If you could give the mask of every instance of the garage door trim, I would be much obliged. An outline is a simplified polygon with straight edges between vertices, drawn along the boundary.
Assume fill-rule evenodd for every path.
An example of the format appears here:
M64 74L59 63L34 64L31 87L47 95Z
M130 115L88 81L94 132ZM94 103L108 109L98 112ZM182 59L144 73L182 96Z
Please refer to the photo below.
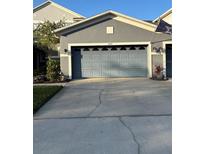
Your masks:
M112 42L114 43L76 43L68 44L68 66L69 78L72 79L72 62L71 53L72 47L87 46L105 46L120 45L118 46L123 45L146 45L147 47L147 67L148 71L147 72L147 76L148 78L152 76L151 69L152 71L151 60L151 42L114 42L116 43Z

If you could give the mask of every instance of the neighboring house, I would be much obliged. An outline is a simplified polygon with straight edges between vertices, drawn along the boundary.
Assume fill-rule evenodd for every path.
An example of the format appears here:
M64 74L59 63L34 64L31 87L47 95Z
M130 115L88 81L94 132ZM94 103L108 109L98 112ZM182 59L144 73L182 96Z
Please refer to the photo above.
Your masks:
M172 9L169 9L169 10L165 12L165 13L153 20L153 23L156 23L160 21L161 20L163 20L169 24L172 25Z
M54 32L60 36L60 54L61 70L65 75L71 79L99 77L152 77L153 73L154 65L158 64L163 66L165 76L168 71L169 63L166 59L167 55L165 51L170 50L169 44L170 46L172 35L161 32L156 32L157 24L149 21L144 21L133 18L114 11L107 11L74 24L58 29ZM171 77L171 74L167 75Z
M33 28L35 29L39 23L43 23L45 21L55 22L59 22L61 20L65 21L68 24L66 25L70 25L74 23L82 20L86 18L85 17L62 6L61 6L58 4L49 0L45 2L38 6L33 9ZM37 50L36 47L34 47L33 60L34 69L40 69L38 68L45 64L46 59L45 54L42 54L42 51L40 50ZM49 51L52 56L52 58L59 58L59 52L53 52ZM59 45L56 45L57 50L59 50ZM41 56L44 55L44 57Z
M154 20L153 19L153 23L157 24L158 26L156 30L156 31L160 31L165 33L172 34L172 9L170 9L164 13L160 16ZM166 40L168 41L163 41L163 48L165 48L165 53L164 58L165 62L164 62L166 70L166 74L168 77L172 77L172 41L170 40Z
M45 2L38 6L33 9L33 20L34 28L36 27L38 23L41 23L48 20L48 21L53 22L60 22L58 21L63 20L69 25L71 24L82 20L86 18L85 17L64 7L56 3L49 0Z

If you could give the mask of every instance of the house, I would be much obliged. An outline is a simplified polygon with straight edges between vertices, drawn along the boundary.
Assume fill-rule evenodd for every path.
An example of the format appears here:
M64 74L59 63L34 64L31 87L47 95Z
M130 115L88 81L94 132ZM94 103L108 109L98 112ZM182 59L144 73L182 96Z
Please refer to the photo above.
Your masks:
M82 20L86 18L85 17L64 7L52 1L49 0L45 2L38 6L33 9L33 28L35 29L39 23L42 23L46 21L55 22L57 22L61 20L65 21L67 25L70 25L74 23ZM38 47L34 47L33 54L33 68L39 70L41 66L45 66L46 61L47 57L45 53L44 54L42 49L38 49ZM48 51L50 54L52 58L56 58L59 59L59 51ZM59 50L59 44L57 44L56 47L57 50ZM35 39L34 37L34 41L35 43Z
M60 55L61 71L70 79L88 78L99 77L152 77L154 72L154 66L157 64L163 66L164 70L164 74L166 77L166 74L171 77L171 74L167 74L169 71L167 67L170 63L167 59L167 51L170 50L170 46L172 37L171 34L167 34L162 32L156 32L158 25L156 22L159 18L155 21L145 21L136 19L114 11L107 11L79 22L56 30L56 34L60 36Z
M65 21L68 25L82 20L86 18L85 17L64 7L50 0L47 1L41 4L33 9L33 22L34 28L40 23L41 23L48 20L48 21L53 22L57 22L61 20Z
M158 25L157 30L167 33L172 33L172 9L170 9L164 13L157 18L153 20L153 24L154 23ZM165 40L167 41L163 41L163 48L165 49L164 60L164 68L166 68L166 76L171 77L172 77L172 41L170 40Z
M155 19L154 18L153 23L156 23L160 21L161 20L163 20L169 24L172 25L172 9L170 9L164 13Z

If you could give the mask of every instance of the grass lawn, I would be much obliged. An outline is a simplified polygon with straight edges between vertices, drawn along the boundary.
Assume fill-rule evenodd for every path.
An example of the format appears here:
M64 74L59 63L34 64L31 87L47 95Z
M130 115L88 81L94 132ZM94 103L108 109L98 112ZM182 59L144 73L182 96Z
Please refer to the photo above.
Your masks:
M43 105L52 97L59 91L64 87L62 86L33 86L33 113L34 113Z

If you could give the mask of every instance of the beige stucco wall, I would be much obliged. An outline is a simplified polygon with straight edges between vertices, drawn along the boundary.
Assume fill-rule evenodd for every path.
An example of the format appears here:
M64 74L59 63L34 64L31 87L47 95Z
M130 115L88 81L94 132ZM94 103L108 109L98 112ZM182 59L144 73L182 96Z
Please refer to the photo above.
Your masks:
M63 19L68 22L73 22L73 18L74 18L78 17L68 12L56 7L51 4L48 5L40 9L33 13L33 20L36 21L43 21L48 20L52 22L57 22L55 21L63 20Z
M51 3L50 4L46 4L36 9L34 9L33 16L33 29L35 29L39 23L43 23L44 21L57 22L61 20L63 20L68 24L70 24L74 22L73 18L77 18L81 17L80 15L76 14L71 11L71 12L65 8L61 8L63 7L56 5L58 4ZM58 50L59 52L60 46L58 43L56 46L56 50ZM59 56L59 53L56 53L52 56Z
M162 19L164 20L164 21L172 25L172 13L171 13Z

